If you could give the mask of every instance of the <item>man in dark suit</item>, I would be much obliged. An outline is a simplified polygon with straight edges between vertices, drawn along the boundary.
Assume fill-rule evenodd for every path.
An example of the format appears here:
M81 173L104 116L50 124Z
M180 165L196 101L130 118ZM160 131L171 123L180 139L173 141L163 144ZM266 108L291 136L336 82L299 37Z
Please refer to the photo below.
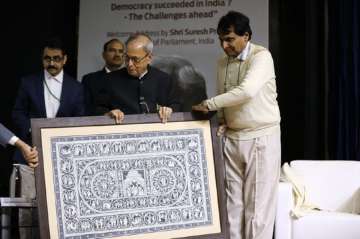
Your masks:
M67 56L60 40L55 38L46 41L43 49L42 60L44 71L34 75L27 76L22 79L12 114L14 124L18 131L18 136L30 145L30 118L37 118L71 117L84 115L84 101L82 85L63 71L63 68L67 60ZM21 155L16 155L15 160L19 163L25 163Z
M150 66L152 59L153 42L150 37L144 34L136 34L129 37L126 43L126 51L125 58L126 68L108 74L105 88L101 98L102 102L97 106L97 113L104 113L114 118L118 124L123 120L125 114L158 113L162 122L166 122L170 117L173 110L177 110L179 107L178 97L174 96L174 85L173 81L168 74Z
M84 103L83 88L81 84L64 72L63 68L67 61L67 56L64 50L61 40L57 38L53 38L46 41L43 47L42 60L44 71L34 75L27 76L22 79L12 114L14 124L18 131L18 136L31 146L31 133L30 118L36 118L74 117L84 115ZM22 155L16 150L14 156L14 161L20 165L21 181L20 193L22 197L32 198L36 197L35 188L34 171L30 169L25 165L25 161ZM26 208L19 212L19 223L26 226L32 225L32 218L31 211L26 211ZM20 238L30 238L29 235L34 235L30 228L24 228L20 229ZM14 194L15 176L15 171L14 169L10 180L11 188L11 194Z
M103 51L102 56L105 62L105 67L101 70L84 75L81 81L84 87L85 99L85 106L87 115L96 115L96 106L98 101L99 95L99 91L104 88L105 82L104 84L106 74L120 69L123 67L124 61L124 57L125 47L123 43L118 39L114 38L106 42L103 47Z
M84 115L84 98L82 85L64 72L63 68L67 60L67 56L65 52L61 41L55 37L46 41L43 47L42 60L44 71L37 74L24 77L21 82L12 115L14 124L18 131L18 136L31 146L30 118L36 118L74 117ZM14 189L16 170L13 170L10 180L11 193L13 197L15 191L19 191L22 197L35 198L36 194L35 189L34 171L30 168L24 165L25 161L22 154L15 150L14 161L19 164L17 173L19 171L21 176L20 185L20 190ZM32 220L37 218L27 209L21 209L19 212L19 224L26 227L20 228L20 238L38 238L37 232L31 232Z

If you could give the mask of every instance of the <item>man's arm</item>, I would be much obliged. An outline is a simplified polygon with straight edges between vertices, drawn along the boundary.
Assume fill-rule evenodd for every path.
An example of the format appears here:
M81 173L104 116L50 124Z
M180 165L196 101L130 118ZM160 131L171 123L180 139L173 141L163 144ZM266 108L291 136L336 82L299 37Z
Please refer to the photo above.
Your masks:
M98 115L102 115L106 114L112 110L114 109L112 104L111 103L111 94L112 94L110 89L113 87L110 79L104 79L105 82L104 83L103 87L100 89L99 89L97 97L96 96L94 100L95 108L95 114Z
M21 151L23 156L30 167L34 168L35 167L38 165L38 152L36 148L37 147L31 147L23 141L20 139L19 139L15 142L15 146Z
M157 107L158 109L159 116L162 122L162 123L166 123L171 117L172 113L180 110L180 97L178 94L179 91L176 89L177 85L174 80L171 76L167 74L167 78L166 81L168 82L167 97L167 103L162 106Z
M10 140L14 137L16 137L13 133L0 123L0 144L4 146L5 147L8 143L9 145Z
M181 101L180 102L181 97L180 92L182 92L178 89L179 87L178 83L177 85L174 79L168 75L167 74L167 78L165 80L167 83L167 88L165 93L167 94L166 99L166 104L163 105L166 106L172 109L172 111L176 112L180 111Z
M243 81L238 86L231 90L225 93L216 96L207 100L208 108L212 111L227 107L238 105L244 103L253 98L266 83L268 81L273 77L275 77L274 73L273 62L270 52L266 51L261 51L254 56L250 63L251 64L249 68Z
M22 153L25 159L28 163L30 167L36 167L38 163L38 153L35 146L34 148L33 148L17 137L9 130L4 126L0 123L0 142L4 147L8 144L13 145L19 149Z
M175 88L178 86L176 85L174 80L166 73L165 72L162 78L162 81L160 81L161 88L158 89L160 97L159 96L160 101L157 105L157 111L162 122L162 123L166 123L170 118L173 112L175 111L175 112L180 110L180 100L178 99L182 98L178 95L179 90Z
M25 84L26 80L24 77L21 81L14 107L12 112L12 116L13 122L16 128L16 129L20 131L18 132L19 136L20 137L24 139L28 138L30 134L30 127L29 106L29 96Z

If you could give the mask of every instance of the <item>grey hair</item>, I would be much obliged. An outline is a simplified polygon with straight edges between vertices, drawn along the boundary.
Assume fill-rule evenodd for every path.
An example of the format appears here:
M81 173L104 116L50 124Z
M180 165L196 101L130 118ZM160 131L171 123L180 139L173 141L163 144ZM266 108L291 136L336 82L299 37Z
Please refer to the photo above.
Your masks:
M143 50L148 54L151 54L153 51L154 45L152 40L150 36L144 33L135 33L137 34L130 35L128 39L127 38L126 43L125 41L126 46L131 42L143 37L147 38L148 40L148 42L143 46Z
M150 41L143 47L144 51L148 54L151 54L153 52L153 48L154 46L152 41Z

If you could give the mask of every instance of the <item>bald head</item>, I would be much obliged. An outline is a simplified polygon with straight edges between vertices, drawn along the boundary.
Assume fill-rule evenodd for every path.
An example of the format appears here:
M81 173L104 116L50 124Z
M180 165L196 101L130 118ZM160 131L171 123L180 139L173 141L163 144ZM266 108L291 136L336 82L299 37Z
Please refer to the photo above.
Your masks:
M143 49L147 54L151 54L153 50L153 44L152 40L149 36L145 34L144 34L141 33L132 35L127 39L126 44L126 48L133 48L131 49L143 48Z

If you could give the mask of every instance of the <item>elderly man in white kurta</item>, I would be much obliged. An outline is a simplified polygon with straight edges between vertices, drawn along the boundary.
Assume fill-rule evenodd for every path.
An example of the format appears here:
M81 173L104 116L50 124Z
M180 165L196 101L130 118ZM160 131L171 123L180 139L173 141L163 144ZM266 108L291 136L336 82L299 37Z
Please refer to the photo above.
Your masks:
M231 11L220 19L217 30L222 48L226 54L218 61L218 95L204 101L200 105L193 106L193 110L206 112L211 111L218 111L220 120L218 134L224 134L224 155L226 171L228 220L231 239L272 239L277 196L277 188L280 171L281 152L280 133L280 113L278 108L274 67L272 57L269 51L265 48L250 42L252 32L249 23L248 17L238 12Z

